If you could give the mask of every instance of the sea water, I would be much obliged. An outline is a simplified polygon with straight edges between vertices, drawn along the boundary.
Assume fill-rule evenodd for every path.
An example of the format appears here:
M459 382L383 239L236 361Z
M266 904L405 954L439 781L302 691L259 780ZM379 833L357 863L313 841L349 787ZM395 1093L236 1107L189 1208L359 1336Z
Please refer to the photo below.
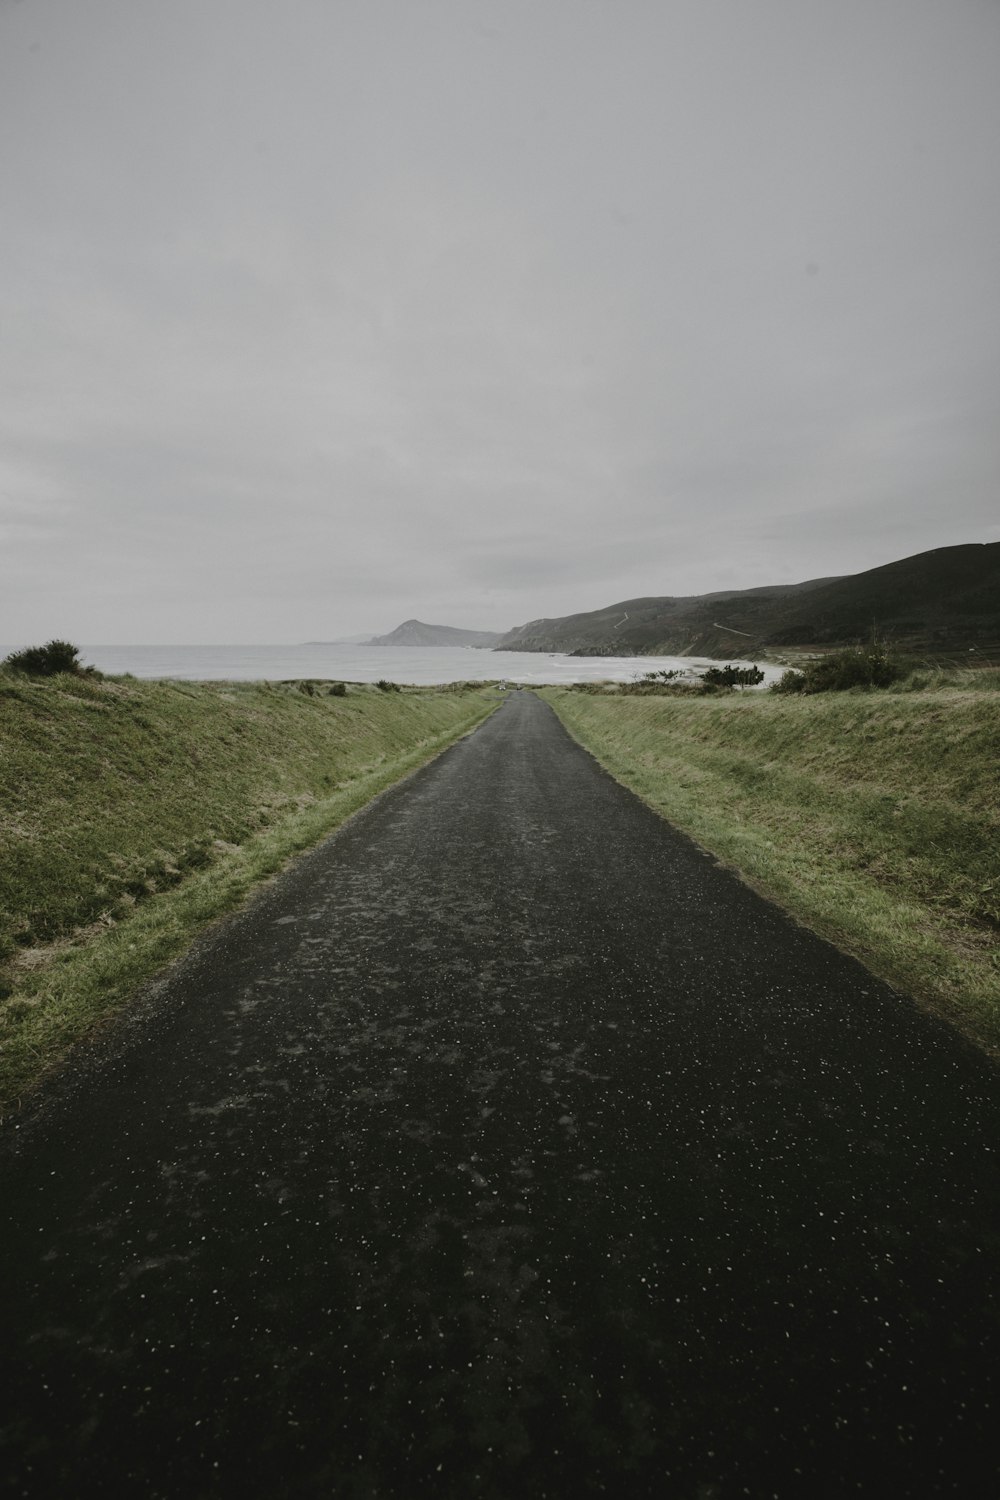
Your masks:
M686 657L578 657L554 653L505 652L463 647L386 647L365 645L312 643L299 645L90 645L79 648L83 661L110 675L130 674L138 678L245 681L308 678L369 682L385 679L405 684L427 685L467 680L501 680L528 685L568 683L605 679L630 682L651 671L680 671L691 677L713 664L709 659ZM781 675L781 668L763 665L767 682ZM14 648L0 647L0 656Z

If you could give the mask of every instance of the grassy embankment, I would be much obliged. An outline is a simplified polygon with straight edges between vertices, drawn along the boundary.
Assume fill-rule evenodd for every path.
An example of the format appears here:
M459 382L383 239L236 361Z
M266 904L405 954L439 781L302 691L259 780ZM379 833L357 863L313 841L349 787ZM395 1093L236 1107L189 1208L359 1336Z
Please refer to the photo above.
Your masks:
M254 886L337 826L381 790L424 762L483 719L499 701L481 686L380 692L373 686L352 686L344 697L330 696L327 684L203 684L60 676L39 681L0 673L0 1115L81 1037L122 1005L143 981L186 948L203 924L238 905Z
M872 971L920 1000L995 1052L1000 1048L1000 716L1000 693L968 686L952 691L932 684L917 692L849 692L790 698L764 694L645 696L552 689L544 693L572 734L623 784L807 925L860 958Z

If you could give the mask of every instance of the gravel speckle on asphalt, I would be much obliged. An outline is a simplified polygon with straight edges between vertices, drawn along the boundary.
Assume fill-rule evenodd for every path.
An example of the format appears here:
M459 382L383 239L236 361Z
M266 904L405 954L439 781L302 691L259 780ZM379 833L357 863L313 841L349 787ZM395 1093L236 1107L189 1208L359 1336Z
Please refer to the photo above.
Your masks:
M0 1163L3 1404L0 1408L0 1470L9 1496L471 1497L794 1497L985 1495L997 1492L1000 1083L995 1068L958 1037L766 903L607 777L530 693L516 693L472 736L380 799L209 936L57 1081L7 1138Z

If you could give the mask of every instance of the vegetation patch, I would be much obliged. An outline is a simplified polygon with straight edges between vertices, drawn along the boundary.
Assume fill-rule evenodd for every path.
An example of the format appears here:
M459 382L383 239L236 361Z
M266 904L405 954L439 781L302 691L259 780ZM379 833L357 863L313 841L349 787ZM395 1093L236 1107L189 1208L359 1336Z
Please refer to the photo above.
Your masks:
M260 881L280 870L294 854L314 844L373 796L478 724L498 703L482 684L443 689L405 688L387 694L369 685L269 684L151 682L68 673L40 678L0 671L0 1110L10 1105L77 1040L124 1003L141 983L185 949L202 925L236 906Z
M859 688L885 688L902 679L907 671L902 662L890 652L885 642L875 639L869 644L824 654L806 663L802 669L789 668L770 690L779 693L803 693L810 694Z
M571 732L622 783L805 923L860 958L871 970L950 1019L981 1044L1000 1049L1000 797L1000 714L993 673L965 673L945 685L939 672L918 691L902 683L884 692L832 692L817 696L746 694L643 696L547 689L543 693Z
M98 675L95 668L85 666L80 657L78 648L70 642L54 639L41 646L25 648L11 653L0 663L0 667L8 672L38 677L50 677L64 673Z

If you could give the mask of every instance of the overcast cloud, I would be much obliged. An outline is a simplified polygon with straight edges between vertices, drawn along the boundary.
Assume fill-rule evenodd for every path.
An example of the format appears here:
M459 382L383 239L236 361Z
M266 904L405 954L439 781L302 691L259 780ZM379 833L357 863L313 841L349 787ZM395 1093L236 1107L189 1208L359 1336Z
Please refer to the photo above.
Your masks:
M83 642L287 642L390 629L407 616L486 630L647 594L681 594L858 571L933 547L1000 537L1000 4L993 0L239 0L0 0L0 571L0 640L17 645L62 635Z

